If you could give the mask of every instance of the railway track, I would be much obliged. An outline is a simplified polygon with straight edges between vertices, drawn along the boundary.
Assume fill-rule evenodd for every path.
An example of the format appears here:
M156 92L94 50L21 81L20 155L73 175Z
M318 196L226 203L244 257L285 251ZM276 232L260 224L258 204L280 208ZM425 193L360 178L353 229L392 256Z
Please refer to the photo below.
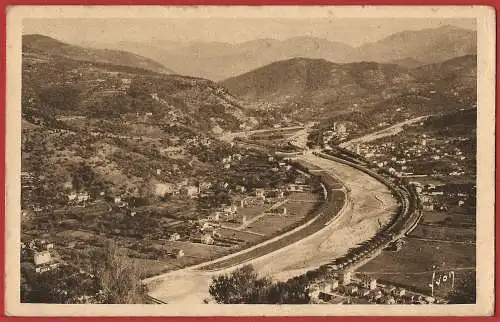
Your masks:
M152 297L148 295L146 295L146 300L147 304L167 304L169 303L160 300L156 298Z
M359 160L355 159L351 152L347 155L336 156L320 152L313 152L314 155L353 167L368 174L387 186L400 203L400 208L398 212L389 223L383 226L376 236L359 247L351 249L350 252L339 261L335 260L327 266L334 270L339 269L353 269L359 266L359 263L368 261L375 257L385 248L397 240L409 234L418 224L422 216L420 202L416 193L412 187L404 184L399 178L387 177L379 173L380 169L373 170L369 164L363 159Z

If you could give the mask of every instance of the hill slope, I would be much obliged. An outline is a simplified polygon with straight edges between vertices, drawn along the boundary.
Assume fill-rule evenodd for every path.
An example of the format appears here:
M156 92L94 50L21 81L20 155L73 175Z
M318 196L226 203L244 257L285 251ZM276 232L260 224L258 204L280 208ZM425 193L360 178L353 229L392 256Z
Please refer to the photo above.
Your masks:
M418 67L423 65L425 64L413 58L409 57L405 58L392 60L387 63L394 64L395 64L402 67L409 68L413 68Z
M468 108L476 103L476 55L470 55L443 62L410 69L391 64L383 64L368 62L337 64L322 60L299 58L277 62L222 82L221 84L233 94L246 100L249 106L263 114L278 113L277 118L287 115L301 121L317 120L354 114L373 114L373 119L386 118L402 119L435 111Z
M223 131L239 131L248 119L244 114L238 100L216 83L205 79L158 73L145 69L72 59L55 55L49 50L44 52L44 46L24 46L22 65L22 169L41 178L43 187L35 192L30 201L55 199L66 200L65 192L85 188L73 183L77 169L83 169L91 181L86 187L94 196L105 190L107 195L149 198L159 198L158 187L177 187L194 184L207 178L217 180L222 172L221 159L237 151L228 144L220 141L215 137Z
M55 115L79 115L109 119L126 117L130 114L143 113L154 113L157 121L166 118L168 113L175 113L182 117L184 124L199 129L210 129L215 126L224 129L239 129L243 114L237 100L226 92L220 85L205 79L166 74L167 70L159 64L128 52L91 50L65 44L48 37L35 35L23 37L23 98L29 102L23 107ZM215 109L220 115L213 117Z
M338 108L346 109L358 106L369 100L380 100L390 97L393 92L401 91L408 84L412 77L407 70L396 65L367 62L344 64L338 64L318 59L295 58L288 60L277 62L222 82L221 84L227 88L235 95L257 104L262 103L268 103L274 106L305 108L327 109Z
M90 49L68 44L43 35L34 34L32 35L24 35L22 39L23 53L29 52L29 53L42 55L52 59L62 58L66 58L74 60L95 62L140 68L154 71L160 73L171 74L174 72L161 64L149 58L144 57L124 51L101 49Z

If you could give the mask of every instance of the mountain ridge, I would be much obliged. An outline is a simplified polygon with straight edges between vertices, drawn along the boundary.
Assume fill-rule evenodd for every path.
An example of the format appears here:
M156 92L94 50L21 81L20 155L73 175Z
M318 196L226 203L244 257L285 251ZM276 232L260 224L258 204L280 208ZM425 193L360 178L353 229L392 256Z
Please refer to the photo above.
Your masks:
M400 118L437 111L472 107L476 99L476 87L475 76L477 72L476 62L477 56L467 55L448 60L444 62L410 68L402 67L396 64L386 64L368 61L342 64L333 63L322 59L296 58L272 63L241 75L220 82L229 92L246 101L245 105L263 115L266 113L270 115L278 114L277 118L287 115L298 121L315 121L348 113L370 113L374 111L383 115L400 114Z
M76 45L72 45L48 36L37 34L29 34L22 37L22 42L23 52L28 52L36 54L42 54L53 58L62 57L82 61L89 61L99 63L107 63L111 64L145 69L164 74L173 74L174 72L163 65L157 62L152 59L122 50L102 49L87 48Z
M295 57L321 58L338 63L344 63L360 61L375 61L380 63L397 62L406 67L414 67L415 62L405 66L409 59L413 59L423 64L435 63L468 54L475 53L477 36L475 31L448 25L435 28L430 28L414 31L405 31L394 34L371 43L367 43L356 47L343 43L312 36L304 36L294 37L282 40L274 39L257 39L234 44L221 42L208 42L198 41L190 43L173 42L143 43L130 43L106 44L94 45L101 48L108 46L119 49L127 50L156 60L168 65L176 66L176 70L181 74L201 76L212 80L219 81L242 74L258 67L266 65L274 61L284 60Z

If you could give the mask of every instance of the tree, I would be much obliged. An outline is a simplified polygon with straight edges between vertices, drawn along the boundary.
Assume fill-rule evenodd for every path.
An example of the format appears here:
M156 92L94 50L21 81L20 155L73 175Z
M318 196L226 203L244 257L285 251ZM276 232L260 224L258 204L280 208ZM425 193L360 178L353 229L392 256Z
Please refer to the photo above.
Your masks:
M28 267L24 266L21 272L21 302L28 303L57 303L64 304L81 303L84 301L90 303L101 303L101 297L99 280L92 275L80 272L74 267L67 265L62 266L47 272L39 273L34 272L34 267Z
M74 110L80 102L80 89L73 85L51 85L39 91L38 95L40 102L48 108L53 112L60 110L65 111L70 110Z
M134 262L127 256L123 250L113 243L107 243L105 247L96 253L94 257L94 262L98 263L95 269L95 274L100 281L104 292L107 296L109 303L118 304L136 304L144 302L145 288L140 281L145 275Z
M92 187L96 178L96 175L90 166L83 164L82 164L74 171L72 183L74 189L79 190L87 188Z
M246 265L228 274L224 274L213 278L209 288L209 292L216 302L227 304L250 303L262 303L263 299L258 295L264 295L263 290L267 288L271 285L271 281L267 278L259 278L253 267L250 265Z
M456 304L472 304L476 303L476 279L475 272L467 272L458 282L454 290L451 291L449 295L449 303Z
M210 295L214 298L217 303L232 304L244 303L247 304L305 304L309 303L309 297L307 291L308 280L304 277L300 277L288 280L287 282L281 282L273 283L270 278L266 277L260 278L251 265L246 265L228 274L224 274L213 278L209 290Z

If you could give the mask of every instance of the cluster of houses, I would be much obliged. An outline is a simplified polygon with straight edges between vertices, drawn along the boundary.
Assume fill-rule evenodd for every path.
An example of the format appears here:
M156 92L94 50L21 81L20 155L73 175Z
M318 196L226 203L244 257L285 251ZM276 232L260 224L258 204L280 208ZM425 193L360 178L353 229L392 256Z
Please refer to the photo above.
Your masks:
M206 136L195 136L193 137L187 138L185 141L186 146L203 147L207 148L212 146L213 144L213 139L210 138Z
M385 285L378 283L375 278L354 279L350 271L345 271L331 279L313 283L309 287L309 296L312 303L325 303L348 304L354 303L365 304L431 304L436 302L436 298L413 292L410 292L405 289L391 285Z
M414 177L434 175L461 176L466 174L465 168L463 164L468 158L456 143L461 143L470 139L463 137L458 137L454 139L439 139L431 137L425 133L414 137L404 137L396 140L392 139L389 141L358 144L354 146L356 152L380 167L387 168L391 174L401 177ZM442 161L444 165L441 170L434 167L427 167L425 164L430 161Z
M196 184L189 183L188 179L185 179L174 184L170 183L163 182L155 184L155 194L160 197L171 196L180 196L189 198L194 199L200 197L206 196L212 187L212 183L206 181L202 181Z
M80 192L76 192L74 191L72 192L71 192L67 195L69 203L75 205L85 205L85 203L91 199L91 197L89 193L85 191Z
M201 234L200 238L200 242L204 244L214 244L216 239L221 237L218 229L221 225L222 222L240 222L244 225L247 221L246 216L240 216L238 210L242 208L249 207L260 204L276 202L285 198L285 193L288 191L303 191L307 185L303 184L291 184L286 186L286 189L275 189L255 188L252 194L247 194L242 198L237 198L233 204L229 205L224 205L216 210L205 218L202 218L197 221L197 225ZM287 208L282 206L273 206L266 212L281 215L287 215ZM243 186L239 186L238 192L246 193L247 189Z
M405 177L410 179L420 197L424 211L447 211L450 206L466 207L470 202L472 192L465 192L449 193L445 192L446 185L422 184L418 182L430 177L462 176L466 174L464 162L468 161L466 156L459 146L471 138L458 136L452 139L439 139L423 133L409 137L407 136L394 139L354 145L357 154L361 155L366 159L381 168L387 169L389 173L398 177ZM434 162L438 162L441 166L426 166ZM413 126L423 126L422 122Z
M470 204L472 196L475 195L474 191L454 191L448 191L446 184L433 184L431 183L423 184L417 181L411 181L410 183L414 185L416 190L419 195L422 205L422 209L425 211L447 211L449 206L465 207Z
M35 272L40 273L45 272L58 267L61 263L53 256L54 248L54 244L43 239L34 239L27 242L21 242L21 257L32 261L35 267Z
M328 145L333 141L339 142L345 140L349 136L349 132L347 130L347 124L344 122L334 122L333 127L331 130L324 131L322 134L322 141L323 145Z

